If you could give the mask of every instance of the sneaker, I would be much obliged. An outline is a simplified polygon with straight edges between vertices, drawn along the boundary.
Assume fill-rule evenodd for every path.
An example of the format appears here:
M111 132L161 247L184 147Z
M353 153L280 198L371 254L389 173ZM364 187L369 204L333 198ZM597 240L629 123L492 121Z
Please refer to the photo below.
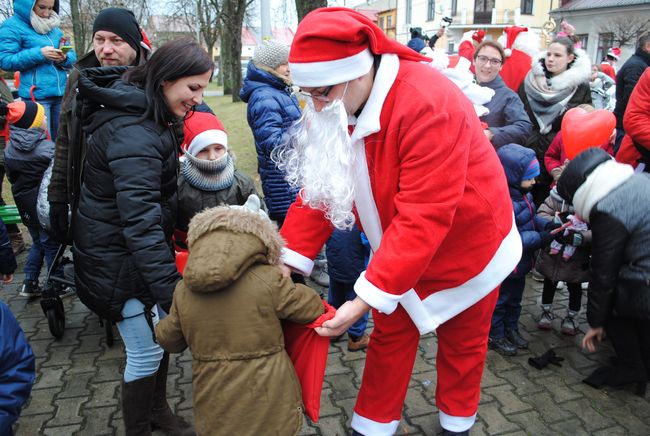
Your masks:
M568 311L567 316L563 320L561 326L561 333L570 336L575 336L579 331L578 325L575 318L576 318L578 313L574 311Z
M489 348L494 350L498 353L505 356L515 356L517 353L517 349L506 337L495 339L489 337L488 344Z
M310 278L316 283L321 286L325 287L329 287L329 278L327 266L325 265L317 269L316 268L311 272Z
M354 337L350 336L348 340L348 351L353 352L359 351L367 348L369 341L369 334L364 334L359 337Z
M544 276L535 269L533 269L532 272L532 279L538 282L544 282Z
M541 330L552 330L552 324L553 316L551 311L553 306L549 304L542 304L542 311L538 320L537 327Z
M21 232L17 232L19 233L10 233L9 236L10 242L15 255L17 255L24 251L26 249L26 245L22 236Z
M64 298L70 297L76 295L76 292L74 288L67 286L66 285L63 289L58 292L58 296L63 299Z
M509 342L513 345L519 349L528 349L529 342L524 338L521 335L518 330L506 330L505 335Z
M38 280L24 280L19 292L20 296L28 298L34 298L42 296L42 290L40 287Z

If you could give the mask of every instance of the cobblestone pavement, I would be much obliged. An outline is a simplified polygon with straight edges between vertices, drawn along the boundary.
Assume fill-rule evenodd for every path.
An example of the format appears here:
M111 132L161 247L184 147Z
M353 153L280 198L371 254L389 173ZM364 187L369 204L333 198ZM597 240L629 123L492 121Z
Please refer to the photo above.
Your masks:
M524 298L521 322L524 333L531 341L530 350L512 358L505 358L490 350L483 378L482 393L477 422L470 435L496 434L533 435L650 435L650 402L633 394L630 390L594 390L580 381L600 364L607 361L612 352L606 343L601 353L590 355L578 348L582 335L571 338L559 334L559 325L565 313L568 300L566 290L558 291L553 332L543 332L536 329L534 319L537 315L542 284L529 280ZM112 347L107 346L105 332L98 319L75 297L65 299L66 329L62 340L53 340L38 301L29 301L16 295L22 274L16 274L15 284L6 286L0 295L17 317L37 357L37 377L30 400L17 424L17 435L124 435L119 403L121 378L124 362L123 347L115 328L116 340ZM320 420L317 424L305 422L301 435L348 435L351 415L364 366L365 352L348 353L345 340L331 345L322 397ZM430 334L422 337L398 434L435 435L440 431L434 397L436 378L436 337ZM172 357L168 382L169 401L179 414L192 420L191 379L191 356L186 352ZM540 371L528 365L526 360L533 355L539 355L552 346L565 360L561 368L552 366ZM582 331L587 331L583 310L580 317Z

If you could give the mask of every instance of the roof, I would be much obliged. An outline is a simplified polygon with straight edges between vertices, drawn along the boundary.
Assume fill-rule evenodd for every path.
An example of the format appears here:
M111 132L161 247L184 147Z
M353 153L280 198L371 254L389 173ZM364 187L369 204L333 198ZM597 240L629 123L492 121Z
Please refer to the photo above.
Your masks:
M630 6L642 5L646 4L650 5L650 0L573 0L568 2L563 6L552 10L551 13L562 12L566 12L584 10Z

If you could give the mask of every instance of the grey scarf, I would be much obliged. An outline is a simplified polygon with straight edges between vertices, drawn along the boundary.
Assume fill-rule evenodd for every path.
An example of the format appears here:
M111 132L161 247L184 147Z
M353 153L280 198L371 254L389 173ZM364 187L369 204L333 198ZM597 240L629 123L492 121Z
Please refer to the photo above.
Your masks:
M234 163L230 154L228 153L216 160L212 161L197 158L187 153L185 155L185 161L182 167L182 173L188 183L192 186L200 190L213 192L228 188L232 185L234 178Z
M548 84L544 74L540 75L530 71L525 78L524 82L526 95L530 106L540 128L540 133L543 134L550 132L554 120L563 114L569 101L577 90L577 85L557 90L551 88Z

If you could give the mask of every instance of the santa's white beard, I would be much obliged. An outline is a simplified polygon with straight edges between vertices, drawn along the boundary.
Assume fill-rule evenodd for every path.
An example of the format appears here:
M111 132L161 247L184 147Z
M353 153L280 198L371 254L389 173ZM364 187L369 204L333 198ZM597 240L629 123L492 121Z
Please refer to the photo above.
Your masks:
M274 161L286 174L287 181L293 186L300 188L303 202L313 208L323 210L326 216L337 229L350 229L355 222L355 218L352 212L354 196L354 155L348 130L347 113L341 100L336 100L317 112L313 107L312 101L308 101L301 118L290 130L288 143L276 149L272 156Z

